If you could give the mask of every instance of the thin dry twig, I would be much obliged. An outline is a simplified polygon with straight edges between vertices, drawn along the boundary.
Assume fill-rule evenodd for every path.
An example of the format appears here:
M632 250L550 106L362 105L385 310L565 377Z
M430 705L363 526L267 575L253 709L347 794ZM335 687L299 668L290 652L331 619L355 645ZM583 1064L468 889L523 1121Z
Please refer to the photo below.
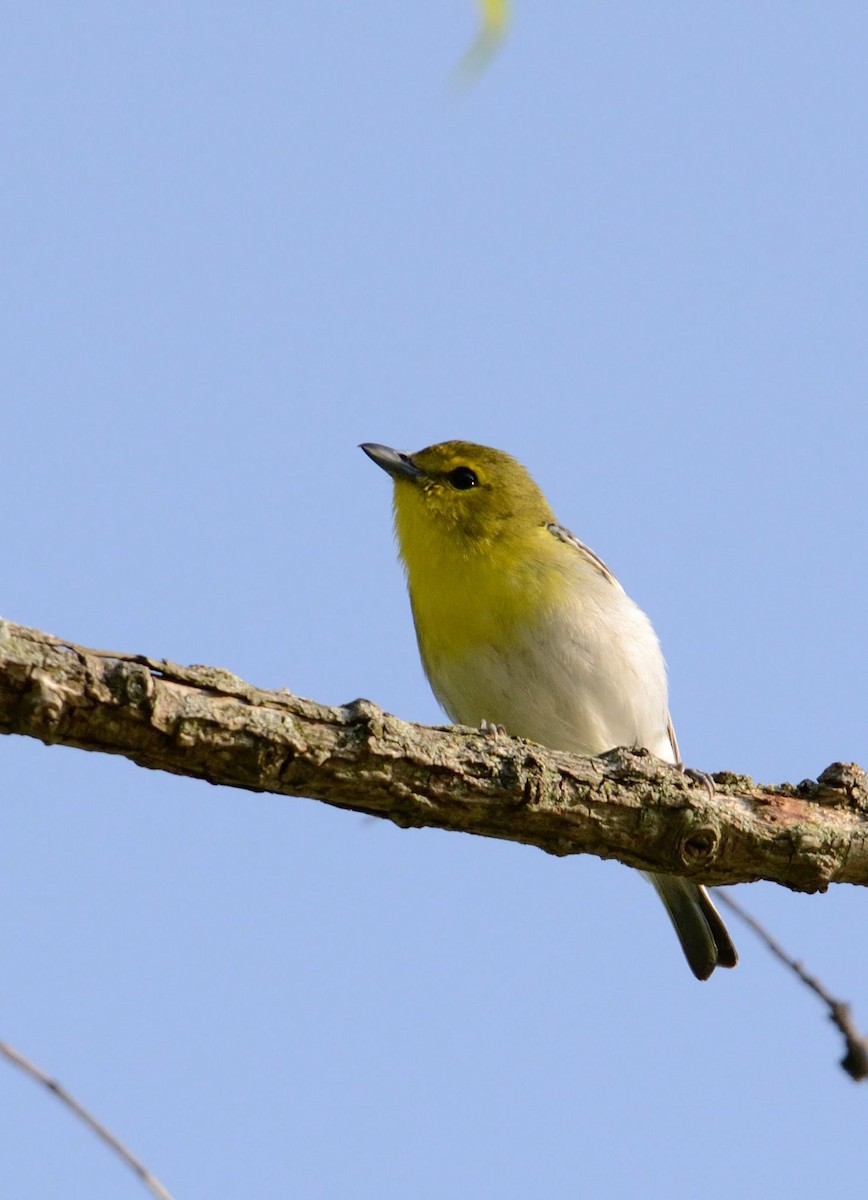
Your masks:
M716 889L716 896L753 931L774 955L790 969L809 989L813 991L828 1008L830 1019L844 1037L846 1053L840 1064L847 1074L856 1081L868 1079L868 1039L860 1035L853 1022L850 1005L833 997L817 979L809 974L799 962L791 957L767 931L758 920L748 912L726 891Z
M158 1200L173 1200L172 1195L134 1155L100 1122L91 1114L61 1085L7 1043L0 1041L0 1053L9 1061L49 1090L94 1132L107 1143L138 1176L145 1185Z

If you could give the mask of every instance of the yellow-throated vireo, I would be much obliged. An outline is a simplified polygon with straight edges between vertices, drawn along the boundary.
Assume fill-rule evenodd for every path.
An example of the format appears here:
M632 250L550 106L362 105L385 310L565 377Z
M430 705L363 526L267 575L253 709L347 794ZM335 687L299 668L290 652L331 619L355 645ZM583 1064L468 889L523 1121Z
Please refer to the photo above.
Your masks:
M486 722L546 746L583 755L596 755L618 746L644 748L668 763L680 761L669 711L666 670L659 643L649 619L628 596L602 561L556 520L542 492L522 465L504 452L463 441L448 441L411 454L368 442L360 448L394 480L394 520L401 558L405 567L418 642L424 669L437 699L454 722L474 727ZM678 876L647 874L664 903L694 976L706 980L717 966L734 967L738 956L722 921L704 888Z

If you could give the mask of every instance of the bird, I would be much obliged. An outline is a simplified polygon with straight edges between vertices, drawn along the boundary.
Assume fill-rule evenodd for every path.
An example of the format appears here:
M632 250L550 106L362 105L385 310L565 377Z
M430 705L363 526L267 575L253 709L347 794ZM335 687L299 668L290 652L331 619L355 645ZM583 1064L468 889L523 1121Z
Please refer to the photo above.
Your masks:
M449 440L410 454L373 442L359 447L392 478L394 523L399 552L404 567L422 666L438 702L454 723L497 730L559 750L592 757L617 747L642 748L668 763L681 764L669 707L666 669L658 638L648 617L627 594L603 561L557 520L544 495L524 466L505 452L467 441ZM662 900L694 976L707 980L716 967L735 967L738 956L725 925L704 887L679 876L644 872Z

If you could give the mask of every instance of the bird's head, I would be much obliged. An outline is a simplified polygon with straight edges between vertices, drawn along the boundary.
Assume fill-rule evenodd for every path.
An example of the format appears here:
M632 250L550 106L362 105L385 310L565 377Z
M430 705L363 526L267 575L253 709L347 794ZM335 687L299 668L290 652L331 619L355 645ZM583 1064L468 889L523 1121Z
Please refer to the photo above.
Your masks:
M502 451L464 441L454 440L437 444L410 455L378 444L362 444L363 451L393 477L395 525L401 553L410 570L418 555L443 561L470 557L479 552L496 554L499 547L522 539L555 519L539 487L520 463Z

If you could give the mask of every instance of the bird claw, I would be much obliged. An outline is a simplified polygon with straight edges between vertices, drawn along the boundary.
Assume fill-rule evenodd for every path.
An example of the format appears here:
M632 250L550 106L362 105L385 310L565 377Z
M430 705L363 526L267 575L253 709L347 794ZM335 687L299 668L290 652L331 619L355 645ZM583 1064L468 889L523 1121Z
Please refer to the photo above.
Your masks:
M482 719L480 726L480 732L495 739L502 736L507 736L507 732L504 726Z
M716 790L716 785L710 774L706 773L694 768L687 767L682 763L676 764L681 773L697 785L704 787L710 799L714 798Z

